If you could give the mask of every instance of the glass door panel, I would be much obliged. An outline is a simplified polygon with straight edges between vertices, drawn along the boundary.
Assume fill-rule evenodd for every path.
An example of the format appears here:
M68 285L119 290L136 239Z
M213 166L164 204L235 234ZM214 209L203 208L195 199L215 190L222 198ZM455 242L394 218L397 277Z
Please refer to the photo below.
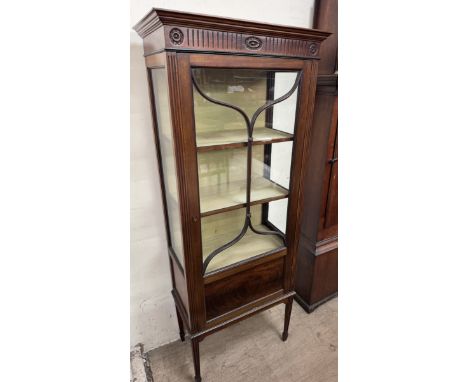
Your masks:
M202 216L214 213L225 208L245 204L246 200L246 195L247 149L245 148L203 152L198 154L198 171L200 202L200 209Z
M292 140L294 131L295 113L297 101L297 87L294 87L299 72L279 72L263 70L197 68L192 71L196 90L194 90L194 103L197 147L201 148L247 142L248 138L245 118L238 112L231 108L222 106L221 104L230 105L243 111L248 119L252 119L257 111L268 102L287 96L288 103L283 106L276 106L278 110L277 115L272 119L273 114L263 110L255 117L253 137L255 143ZM219 104L211 102L203 96L216 100ZM294 94L287 94L292 89Z
M301 74L297 71L283 71L248 69L193 68L192 73L197 150L200 208L202 219L202 238L204 273L240 263L249 259L285 248L285 236L292 152L294 136L298 90Z
M283 241L280 236L272 235L258 235L249 229L240 240L222 252L209 263L206 272L209 273L228 266L248 260L254 257L280 249L285 247ZM209 255L219 247L236 238L243 227L245 219L246 210L243 208L202 218L203 256L204 262ZM256 229L264 231L268 230L268 227L262 224L262 205L257 205L252 207L252 223Z
M212 214L245 206L246 202L247 176L247 148L239 148L202 152L198 153L198 168L200 203L200 211L202 216L207 216ZM269 166L265 163L264 146L254 146L252 150L251 199L251 204L257 204L267 200L287 198L289 184L272 181L267 175L271 172ZM285 159L285 163L291 165L290 157Z

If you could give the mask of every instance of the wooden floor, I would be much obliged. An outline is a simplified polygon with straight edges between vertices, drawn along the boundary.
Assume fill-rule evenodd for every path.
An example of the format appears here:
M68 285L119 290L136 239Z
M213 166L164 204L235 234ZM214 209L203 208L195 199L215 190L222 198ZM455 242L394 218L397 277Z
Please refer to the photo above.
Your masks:
M337 318L338 312L337 297L321 306L308 316L295 301L293 305L288 342L282 342L280 336L282 331L284 314L284 305L280 305L241 322L206 338L200 345L202 382L209 382L330 382L337 382ZM154 350L149 353L154 382L186 382L193 381L193 368L190 341L173 343Z

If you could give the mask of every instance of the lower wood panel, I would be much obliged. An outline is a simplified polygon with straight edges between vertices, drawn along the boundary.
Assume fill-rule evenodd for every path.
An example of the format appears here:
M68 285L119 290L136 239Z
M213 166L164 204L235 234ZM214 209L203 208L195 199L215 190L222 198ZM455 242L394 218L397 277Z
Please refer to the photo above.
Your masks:
M338 290L338 249L335 242L326 244L315 249L315 253L320 253L320 255L314 254L310 248L306 244L302 239L299 249L296 280L295 288L296 292L296 299L301 306L309 313L321 304L337 294Z
M247 270L211 283L205 286L206 312L207 321L256 300L271 294L282 289L284 258L280 258L261 264Z
M184 274L182 272L179 267L175 264L173 260L171 258L171 264L172 270L174 277L174 287L177 291L179 295L180 296L186 312L189 312L188 294L187 292L185 278Z
M338 291L338 249L335 249L315 257L315 261L313 273L313 281L311 293L311 303L316 303L321 301L334 294Z
M298 253L296 266L295 287L295 291L302 299L307 300L309 299L312 282L311 283L312 273L313 275L314 257L315 257L312 252L312 248L308 246L307 240L301 234L301 239L299 243L298 249Z

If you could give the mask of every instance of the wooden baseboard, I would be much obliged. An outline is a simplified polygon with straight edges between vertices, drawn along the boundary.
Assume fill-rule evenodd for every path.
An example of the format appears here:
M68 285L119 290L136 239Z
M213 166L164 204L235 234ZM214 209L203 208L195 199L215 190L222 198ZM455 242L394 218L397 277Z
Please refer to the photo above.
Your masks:
M316 308L330 300L338 296L338 292L337 292L330 295L319 301L312 304L309 304L304 300L296 293L294 297L294 298L299 305L309 314L313 312Z

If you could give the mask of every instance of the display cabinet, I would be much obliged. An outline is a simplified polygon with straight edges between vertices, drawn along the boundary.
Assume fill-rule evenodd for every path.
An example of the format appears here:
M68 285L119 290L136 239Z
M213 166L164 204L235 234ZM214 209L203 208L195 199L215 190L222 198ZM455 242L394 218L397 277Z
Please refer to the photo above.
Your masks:
M317 72L317 63L320 43L330 34L314 30L264 24L157 9L153 9L134 28L143 39L163 199L172 282L181 340L189 333L194 357L195 380L200 381L199 343L205 336L282 302L286 307L282 338L286 341L294 293L294 276L303 200L303 182L305 158L315 145L327 143L313 140L311 117L313 112Z

